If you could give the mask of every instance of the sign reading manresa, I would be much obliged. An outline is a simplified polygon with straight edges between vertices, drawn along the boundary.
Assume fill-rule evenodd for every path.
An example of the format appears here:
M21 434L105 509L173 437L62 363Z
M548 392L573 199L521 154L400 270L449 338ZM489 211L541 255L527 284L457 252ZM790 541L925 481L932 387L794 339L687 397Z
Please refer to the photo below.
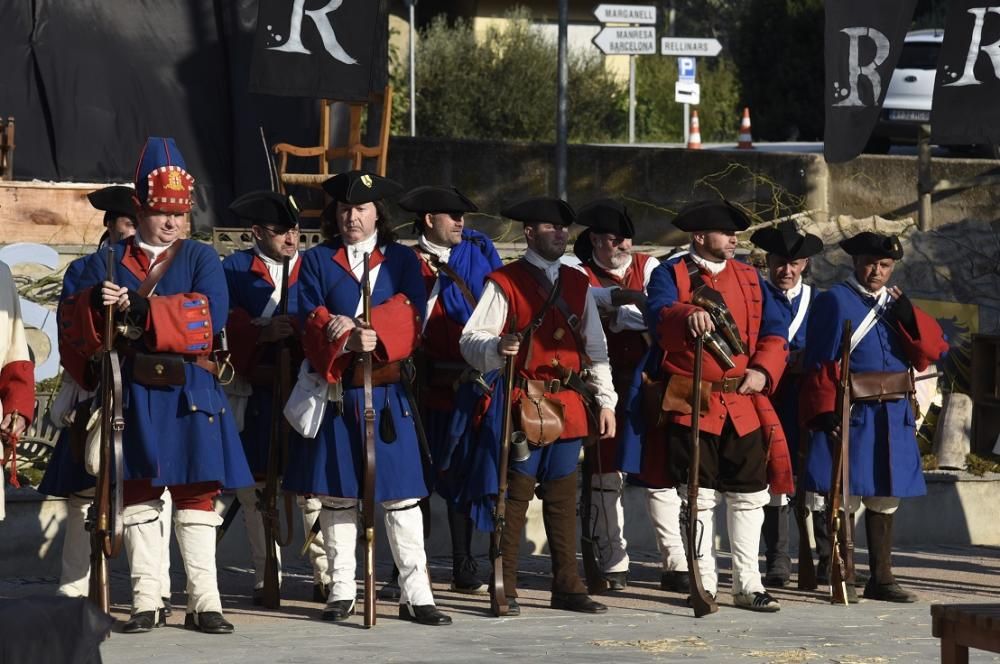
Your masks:
M640 55L656 53L656 40L655 27L611 27L605 26L591 41L606 55Z

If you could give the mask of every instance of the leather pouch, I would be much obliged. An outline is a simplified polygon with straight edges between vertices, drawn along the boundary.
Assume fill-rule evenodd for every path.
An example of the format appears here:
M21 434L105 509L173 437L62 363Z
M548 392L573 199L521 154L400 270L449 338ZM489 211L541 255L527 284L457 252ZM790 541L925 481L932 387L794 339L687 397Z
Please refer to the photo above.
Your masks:
M652 380L644 371L642 375L641 394L641 404L644 420L653 427L659 427L663 425L664 421L662 403L663 405L665 390L665 381L661 380Z
M915 390L912 375L908 372L864 372L862 373L850 373L849 378L850 397L852 401L877 401L896 400L908 397Z
M183 357L175 354L155 354L137 353L133 359L133 368L132 372L133 378L139 384L150 387L179 386L186 383Z
M545 397L545 381L535 380L528 380L519 400L520 430L524 432L530 444L538 447L547 446L560 438L563 430L564 418L564 407L562 403L556 400Z
M675 412L685 416L693 412L693 377L674 374L670 376L661 403L661 409L666 412ZM711 391L711 381L702 381L700 398L701 414L705 414L709 411Z

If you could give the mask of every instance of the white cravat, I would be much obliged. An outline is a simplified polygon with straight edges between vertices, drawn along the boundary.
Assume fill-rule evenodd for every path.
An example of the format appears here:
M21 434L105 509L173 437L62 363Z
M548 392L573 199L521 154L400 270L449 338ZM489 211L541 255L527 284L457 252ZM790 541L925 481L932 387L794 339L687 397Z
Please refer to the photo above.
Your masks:
M140 248L150 261L150 267L157 261L158 257L168 249L174 243L172 242L166 245L154 245L144 242L137 230L135 237L135 244ZM155 291L156 287L155 285L148 295L152 295Z
M877 300L879 300L886 289L885 285L876 291L871 291L859 282L854 274L851 274L846 281L853 289L863 296Z
M274 288L269 301L265 307L261 314L261 318L270 318L273 314L279 304L280 295L282 288L283 266L283 262L275 260L267 256L261 251L259 246L256 243L253 248L255 253L262 261L265 265L271 278ZM289 266L289 275L290 275L299 257L298 251L290 257Z
M418 245L426 252L436 257L441 262L446 264L449 260L452 247L447 247L436 244L427 239L425 235L421 235L418 240Z
M558 278L560 268L562 264L560 260L550 261L546 259L529 247L524 256L525 260L534 266L542 270L545 274L550 283L555 283Z
M791 302L801 293L803 289L804 283L801 278L800 278L796 284L791 288L783 292L787 300Z
M364 253L372 254L377 244L377 232L373 232L369 237L354 244L350 244L345 241L344 244L350 266L357 279L361 280L364 270ZM370 278L374 281L375 276L374 271Z
M717 275L723 271L727 265L727 261L713 261L706 259L698 254L695 250L692 244L689 250L689 254L696 265L713 275Z

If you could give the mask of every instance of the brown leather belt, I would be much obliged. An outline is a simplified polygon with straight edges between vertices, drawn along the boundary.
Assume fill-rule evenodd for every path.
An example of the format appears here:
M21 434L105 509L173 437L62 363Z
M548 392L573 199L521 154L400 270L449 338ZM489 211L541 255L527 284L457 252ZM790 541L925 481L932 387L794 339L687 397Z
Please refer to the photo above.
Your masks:
M184 356L184 360L185 362L194 364L199 367L208 371L214 376L219 377L219 367L218 363L203 356L189 357L191 356Z
M736 393L745 376L741 375L737 376L724 377L722 381L718 382L711 382L711 392L728 393Z
M398 361L386 364L373 363L372 370L372 387L395 383L401 382L401 362ZM351 373L351 377L347 387L357 388L364 386L364 372L362 364L359 362L354 364Z

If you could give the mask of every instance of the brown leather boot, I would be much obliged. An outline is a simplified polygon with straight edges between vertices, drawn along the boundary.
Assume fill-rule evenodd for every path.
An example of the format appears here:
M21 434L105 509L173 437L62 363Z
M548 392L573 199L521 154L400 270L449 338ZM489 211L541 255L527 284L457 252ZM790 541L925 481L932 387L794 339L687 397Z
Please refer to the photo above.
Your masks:
M504 593L509 598L518 597L516 592L520 542L524 530L528 506L532 498L536 482L534 477L512 472L508 476L508 488L506 500L505 524L501 540L501 546L503 562Z
M863 596L868 599L904 603L915 602L917 598L915 594L902 588L895 580L891 566L891 554L893 515L873 512L869 510L865 515L866 533L868 538L870 577L864 589Z
M590 599L579 574L576 552L578 538L576 514L577 492L577 474L573 474L543 484L543 518L551 556L553 577L551 604L552 608L590 613L606 612L606 606Z

